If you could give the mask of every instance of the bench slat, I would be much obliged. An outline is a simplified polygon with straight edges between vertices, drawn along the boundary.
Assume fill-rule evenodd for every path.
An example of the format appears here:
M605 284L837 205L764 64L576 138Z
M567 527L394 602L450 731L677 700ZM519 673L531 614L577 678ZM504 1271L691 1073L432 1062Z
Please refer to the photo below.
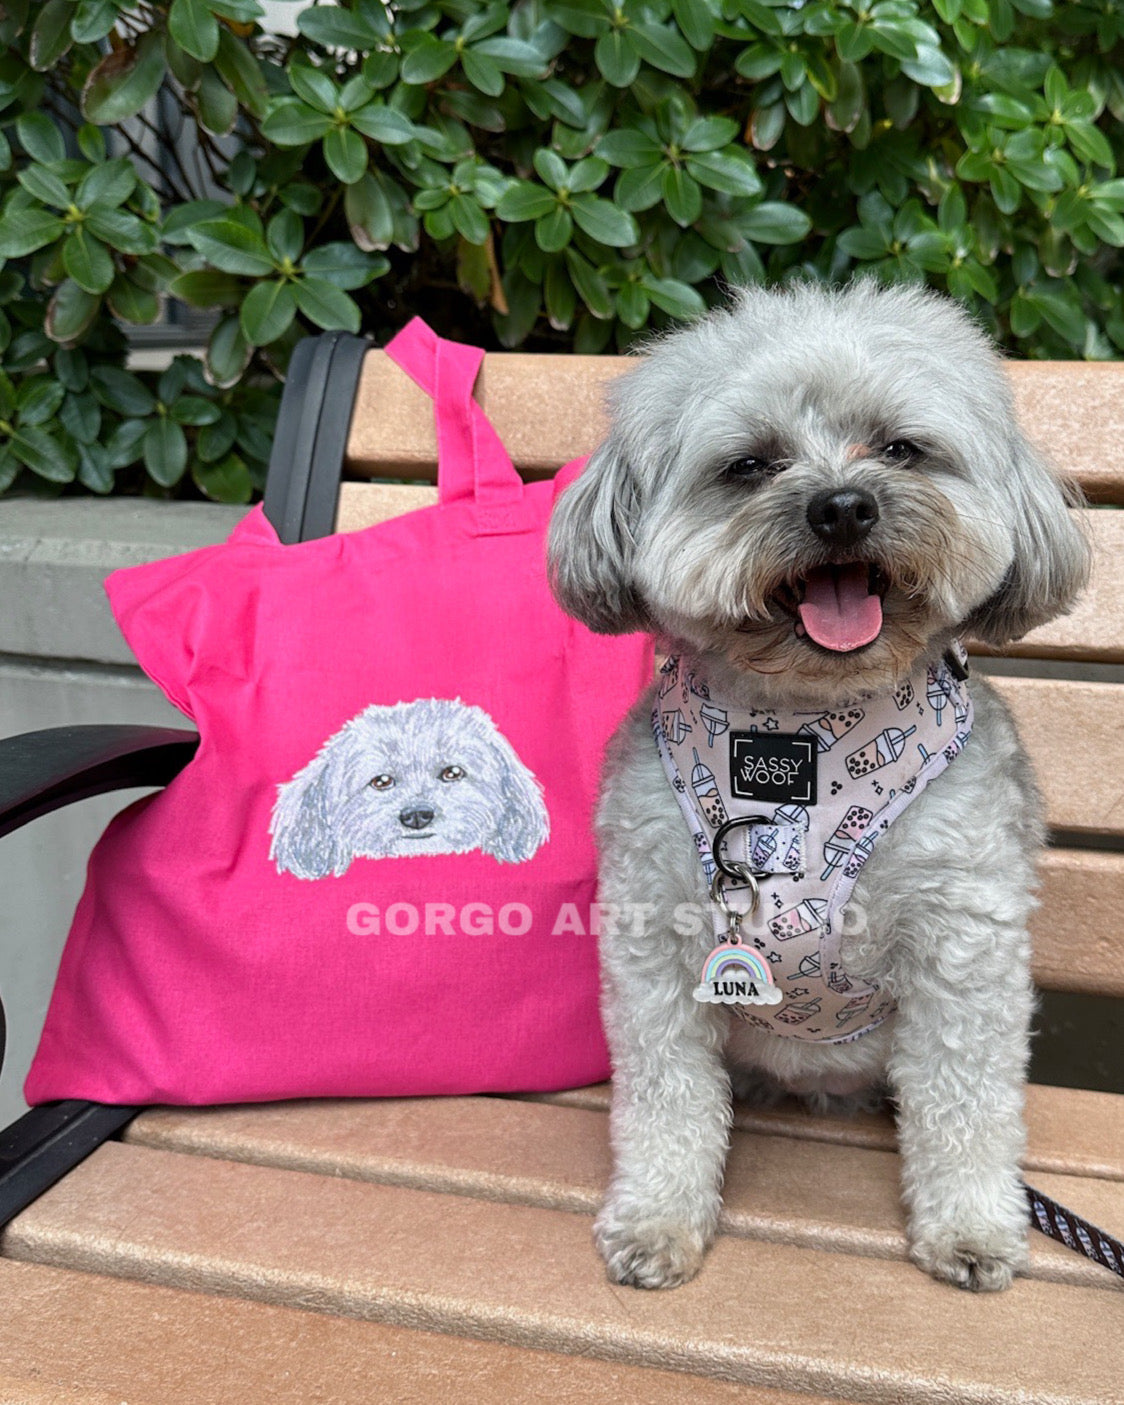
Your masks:
M577 456L590 453L606 435L605 387L632 365L630 358L497 353L486 356L476 393L517 466L529 477L548 475ZM1020 416L1029 435L1053 464L1078 479L1093 498L1107 502L1124 501L1124 465L1118 448L1124 437L1124 363L1010 362L1008 367ZM380 351L372 351L365 359L352 420L348 451L348 471L356 477L435 477L436 442L431 399Z
M1028 1172L1045 1172L1124 1181L1124 1095L1088 1090L1030 1084L1026 1090L1027 1154L1024 1164ZM850 1117L824 1116L811 1113L793 1100L767 1109L735 1103L733 1124L736 1129L857 1147L892 1150L897 1146L893 1122L888 1113L860 1114ZM524 1095L528 1100L607 1113L611 1089L608 1083L550 1094Z
M988 680L1011 707L1022 742L1030 755L1044 795L1049 823L1055 828L1091 835L1118 835L1124 828L1124 780L1111 759L1116 755L1120 735L1124 695L1118 685L1065 680L992 676Z
M1022 1278L1006 1293L979 1297L936 1283L908 1264L721 1236L697 1280L669 1294L609 1288L592 1247L587 1216L190 1156L109 1143L14 1221L3 1239L8 1256L325 1312L639 1364L658 1365L748 1383L863 1398L1019 1405L1028 1400L1104 1405L1116 1389L1121 1301L1118 1293ZM842 1305L862 1301L861 1320Z
M610 1170L607 1120L601 1112L497 1099L466 1099L302 1104L298 1107L215 1109L162 1109L144 1115L129 1129L128 1140L134 1144L225 1159L563 1210L594 1212L601 1200ZM724 1191L723 1231L757 1239L882 1258L906 1259L907 1254L896 1153L736 1131L732 1137ZM1124 1182L1051 1175L1034 1179L1041 1189L1096 1224L1124 1225ZM1099 1288L1116 1288L1115 1280L1102 1269L1038 1235L1032 1235L1031 1276Z
M1124 662L1124 512L1097 509L1082 514L1095 551L1095 565L1092 585L1073 613L1040 628L999 653L1011 656L1117 663ZM433 505L437 500L436 489L423 484L342 483L336 529L343 532L358 531L412 510ZM971 652L982 654L998 652L975 644Z
M1038 865L1042 878L1040 905L1031 916L1030 929L1033 941L1033 969L1035 980L1042 989L1124 997L1124 853L1056 848L1045 850Z
M576 1405L609 1405L642 1400L658 1405L682 1405L686 1383L680 1374L416 1331L40 1266L0 1259L0 1405L154 1405L313 1405L433 1404L441 1400L479 1405L565 1400ZM702 1405L842 1405L838 1400L740 1387L732 1383L698 1379L690 1384L691 1400Z

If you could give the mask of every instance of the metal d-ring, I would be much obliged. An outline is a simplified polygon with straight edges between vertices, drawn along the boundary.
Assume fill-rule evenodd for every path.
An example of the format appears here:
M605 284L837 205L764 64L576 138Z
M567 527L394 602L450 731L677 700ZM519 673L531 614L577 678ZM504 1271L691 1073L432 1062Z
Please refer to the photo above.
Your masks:
M727 820L716 830L711 846L712 856L717 867L726 877L740 881L748 881L747 876L754 880L762 875L757 874L745 864L729 861L723 857L722 850L727 835L737 826L749 826L759 823L766 824L771 823L766 815L751 815Z

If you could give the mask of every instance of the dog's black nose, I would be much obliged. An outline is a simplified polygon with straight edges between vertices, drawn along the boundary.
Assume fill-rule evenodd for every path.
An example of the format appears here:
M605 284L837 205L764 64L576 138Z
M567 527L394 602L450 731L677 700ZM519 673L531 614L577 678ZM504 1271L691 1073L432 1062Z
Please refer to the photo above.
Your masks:
M808 504L806 512L808 523L817 536L830 545L844 548L853 546L865 537L879 519L878 505L872 494L865 490L852 488L841 490L829 490L816 495Z
M416 830L424 829L432 823L435 817L435 811L429 808L417 807L410 807L400 811L399 818L401 824L407 829Z

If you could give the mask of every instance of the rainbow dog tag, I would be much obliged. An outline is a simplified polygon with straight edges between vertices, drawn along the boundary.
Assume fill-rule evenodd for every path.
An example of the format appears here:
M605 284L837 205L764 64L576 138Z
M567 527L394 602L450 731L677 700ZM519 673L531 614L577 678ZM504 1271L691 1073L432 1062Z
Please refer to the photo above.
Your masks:
M772 1005L782 1002L782 993L774 983L769 963L756 952L732 936L711 951L703 967L700 984L693 991L694 999L701 1002L734 1005Z

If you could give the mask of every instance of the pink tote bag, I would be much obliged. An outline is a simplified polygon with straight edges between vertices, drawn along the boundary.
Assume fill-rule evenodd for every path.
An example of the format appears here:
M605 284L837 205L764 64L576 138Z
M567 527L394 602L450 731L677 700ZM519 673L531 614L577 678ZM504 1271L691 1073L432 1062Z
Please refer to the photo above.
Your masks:
M415 319L386 351L434 399L439 445L439 504L355 533L282 546L259 508L249 513L226 544L112 574L106 586L117 620L145 670L200 731L198 755L164 791L133 804L112 822L94 852L25 1094L32 1103L72 1097L125 1105L554 1089L602 1080L609 1066L599 1019L592 812L602 751L609 735L652 675L650 640L596 637L559 611L545 581L544 536L553 498L579 465L550 481L524 485L471 392L484 353L440 339Z

